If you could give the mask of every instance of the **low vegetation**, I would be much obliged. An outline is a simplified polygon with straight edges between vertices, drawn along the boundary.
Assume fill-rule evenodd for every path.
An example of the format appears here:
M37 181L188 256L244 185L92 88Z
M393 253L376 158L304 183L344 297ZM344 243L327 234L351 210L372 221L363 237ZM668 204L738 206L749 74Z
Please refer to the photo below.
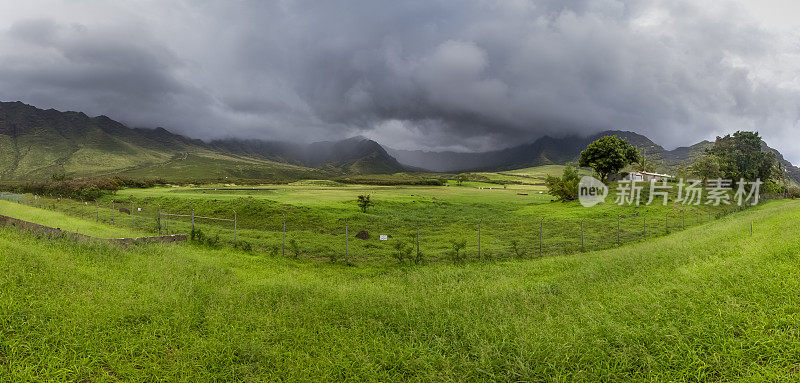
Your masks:
M548 193L561 201L570 201L578 199L578 187L580 180L580 176L575 168L568 166L564 168L563 175L559 177L548 175L545 181L545 183L548 189Z
M196 214L195 229L202 232L201 242L220 247L233 247L235 211L237 241L248 243L255 254L275 254L277 249L286 249L286 254L323 261L342 261L346 244L349 249L349 261L358 264L396 264L394 242L419 243L426 263L452 262L456 259L468 262L480 262L490 255L493 260L518 258L522 253L529 257L573 254L581 251L614 247L710 221L736 210L730 206L655 204L648 206L616 205L612 196L603 204L585 209L576 201L551 203L556 197L546 193L544 185L512 184L501 186L488 183L466 182L460 187L350 185L304 182L300 184L246 186L234 185L178 186L124 189L89 203L65 198L35 198L29 194L22 197L34 209L54 210L73 217L95 220L125 233L168 234L191 234L191 215ZM465 241L465 246L457 258L451 257L452 241ZM369 196L371 205L361 213L357 200L358 195ZM478 226L480 222L481 253L478 248ZM286 220L285 246L282 230L284 216ZM301 251L290 251L292 240ZM182 216L163 215L158 219L158 211ZM230 221L211 220L201 217L222 218ZM392 236L387 241L380 240L381 235ZM345 220L350 237L345 239ZM649 197L646 191L642 194L643 202ZM356 237L361 232L367 233L365 238Z
M800 220L800 203L782 200L694 228L618 249L542 259L408 268L367 266L345 267L250 253L230 248L215 249L197 245L140 245L129 248L62 241L46 241L12 229L0 229L0 328L1 374L7 381L148 381L153 380L228 381L292 380L297 381L664 381L797 380L799 360L789 351L800 348L795 298L800 294L800 282L795 276L798 263L800 227L785 223Z
M150 179L136 179L119 177L103 178L90 178L70 179L62 173L53 175L52 180L48 181L7 184L0 184L0 190L34 194L44 196L70 198L85 201L93 201L105 195L109 195L123 188L146 188L165 185L166 181L158 178Z

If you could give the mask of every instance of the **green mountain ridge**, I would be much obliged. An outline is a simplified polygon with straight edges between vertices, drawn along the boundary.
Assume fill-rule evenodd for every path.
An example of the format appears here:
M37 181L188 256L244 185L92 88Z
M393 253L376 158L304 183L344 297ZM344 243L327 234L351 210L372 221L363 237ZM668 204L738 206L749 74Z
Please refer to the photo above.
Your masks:
M25 181L49 179L53 174L63 174L72 177L107 176L117 175L138 178L162 177L171 180L253 179L269 180L326 178L344 174L389 173L407 169L390 156L377 143L362 138L329 143L315 143L309 151L315 153L328 153L327 157L316 157L311 167L308 160L288 161L277 156L263 155L256 152L222 147L219 142L212 144L172 133L162 128L152 129L130 128L105 116L90 117L80 112L63 112L52 109L44 110L19 102L0 102L0 181Z
M446 172L483 171L505 171L544 165L575 164L580 153L589 143L603 136L614 135L622 137L648 155L660 172L674 172L693 163L713 143L704 141L691 146L667 150L641 134L627 131L607 131L586 137L572 136L557 138L546 136L525 144L497 151L476 153L432 152L387 149L374 141L361 137L307 144L258 140L224 139L207 142L172 133L163 128L150 129L130 128L106 116L90 117L80 112L62 112L52 109L44 110L19 102L0 102L0 181L19 182L48 179L55 174L64 174L71 177L124 176L135 178L163 178L171 181L198 180L252 179L267 181L330 178L347 175L380 174L427 170ZM763 150L773 152L786 169L788 177L800 183L800 168L795 167L776 150L762 142Z

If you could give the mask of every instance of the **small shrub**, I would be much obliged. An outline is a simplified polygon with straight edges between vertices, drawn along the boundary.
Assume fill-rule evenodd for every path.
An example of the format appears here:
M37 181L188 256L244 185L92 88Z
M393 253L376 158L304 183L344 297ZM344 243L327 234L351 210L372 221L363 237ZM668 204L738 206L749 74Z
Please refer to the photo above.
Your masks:
M556 197L561 201L567 201L576 200L578 197L578 188L580 177L576 169L567 165L564 169L562 177L557 177L548 175L545 182L549 194Z
M371 201L371 197L368 193L367 195L359 195L357 198L357 203L362 213L366 213L368 207L372 206L375 204Z
M219 235L212 237L207 236L206 234L199 229L195 229L190 232L190 240L194 242L211 247L216 247L219 243Z
M800 187L796 186L797 185L793 185L788 187L787 192L788 197L793 199L800 198Z
M466 248L466 240L458 241L454 240L450 242L452 247L450 254L452 261L457 264L462 263L466 260L466 253L461 251Z

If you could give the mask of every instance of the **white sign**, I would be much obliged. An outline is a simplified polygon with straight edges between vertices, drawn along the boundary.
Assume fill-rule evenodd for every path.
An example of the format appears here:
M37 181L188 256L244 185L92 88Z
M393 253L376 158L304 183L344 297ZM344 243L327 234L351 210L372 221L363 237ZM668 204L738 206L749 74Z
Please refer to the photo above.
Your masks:
M138 208L138 211L142 211L142 209L140 208Z
M381 241L385 241L388 240L388 235L380 235L380 239Z

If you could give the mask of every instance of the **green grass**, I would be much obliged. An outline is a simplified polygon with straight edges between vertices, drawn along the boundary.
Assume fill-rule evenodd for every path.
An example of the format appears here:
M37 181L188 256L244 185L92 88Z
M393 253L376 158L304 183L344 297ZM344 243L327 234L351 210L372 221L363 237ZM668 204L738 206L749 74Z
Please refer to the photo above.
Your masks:
M306 180L289 184L257 185L224 184L175 186L122 190L99 201L99 220L108 225L114 223L128 233L131 222L110 207L135 208L134 227L139 233L158 234L191 233L191 215L230 219L237 218L236 237L238 243L259 253L283 254L283 218L285 214L287 244L297 243L300 257L339 262L345 259L355 263L397 264L395 246L399 242L406 247L416 247L418 227L420 232L420 250L425 262L452 262L453 242L466 242L464 253L468 260L522 258L572 254L583 251L604 249L661 235L715 219L734 210L728 206L686 206L673 203L663 206L659 203L637 207L616 205L611 195L606 203L586 209L576 201L567 203L553 202L545 187L535 182L502 185L490 182L469 181L460 186L451 181L447 186L396 185L392 186L346 184L327 180ZM234 223L227 221L214 221L197 218L194 223L204 237L223 245L233 245ZM97 208L78 201L47 199L37 201L40 206L80 217L97 217ZM360 212L356 203L356 196L369 193L376 204L365 213ZM520 170L526 174L538 177L564 168L546 166ZM158 210L186 217L163 216L158 230ZM356 239L355 234L363 230L372 235L368 240ZM503 174L485 173L474 179L488 179ZM379 235L392 235L390 241L379 241ZM478 244L478 224L481 228L480 254ZM345 240L345 220L349 239ZM289 245L285 251L294 254ZM646 189L642 197L647 200Z
M226 188L243 188L235 185L192 186L121 190L113 199L134 202L136 206L144 206L146 216L154 217L158 208L170 213L191 214L193 208L197 215L230 219L237 212L239 240L249 243L259 252L277 252L281 246L283 215L287 220L287 240L296 240L304 256L326 259L344 257L346 218L349 232L349 256L359 262L394 262L394 242L400 241L408 245L416 244L416 229L421 229L421 250L429 261L449 260L453 241L467 241L466 254L471 259L478 259L478 223L481 225L481 258L539 257L540 227L542 231L541 255L562 255L617 246L617 215L622 216L619 223L619 242L627 243L677 230L711 220L730 211L730 207L667 205L655 204L648 206L617 206L610 197L608 203L585 209L577 202L553 202L542 186L517 184L504 186L492 183L466 182L461 186L382 186L329 184L308 181L298 184L257 186L258 190L219 190ZM197 227L206 234L229 243L233 240L233 224L197 220ZM187 233L191 230L188 218L168 220L169 232ZM359 212L355 200L359 194L369 194L376 203L366 214ZM373 236L367 241L352 237L363 229ZM142 221L144 229L155 230L153 218ZM378 241L379 234L393 235L392 241ZM524 251L519 254L512 252L514 243ZM584 227L584 245L581 249L581 222ZM106 198L101 202L107 206L113 198Z
M800 236L800 201L779 201L662 237L617 249L530 260L411 267L341 266L185 245L143 245L125 249L107 245L45 240L9 229L0 229L0 374L7 381L343 381L664 381L797 380L800 363L800 310L795 301L800 292L800 243L792 239ZM748 233L751 221L756 225L753 237Z
M131 230L130 227L116 226L91 220L96 212L94 206L83 208L84 214L83 218L74 216L61 212L24 205L18 203L0 200L0 214L47 226L58 228L67 231L74 232L100 238L116 238L149 235L145 232L140 230ZM128 214L117 213L116 218L121 223L130 221Z

